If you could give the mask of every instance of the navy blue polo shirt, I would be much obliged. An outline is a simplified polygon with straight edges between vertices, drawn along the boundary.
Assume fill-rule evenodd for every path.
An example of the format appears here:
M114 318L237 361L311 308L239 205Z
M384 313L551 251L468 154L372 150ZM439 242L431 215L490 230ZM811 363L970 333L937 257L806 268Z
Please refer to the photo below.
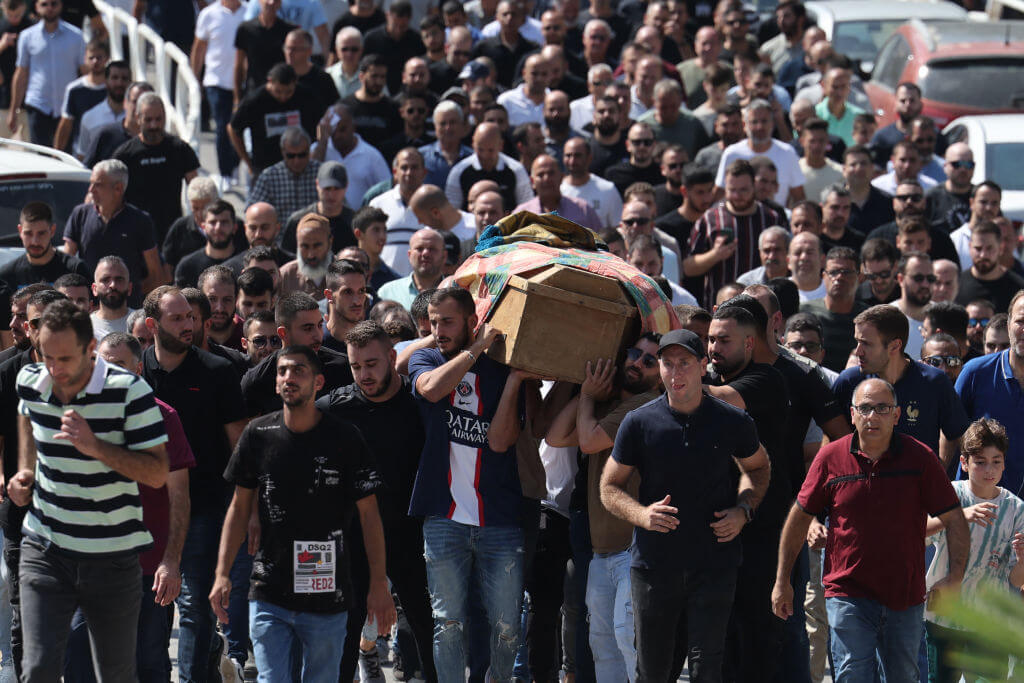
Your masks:
M738 567L742 559L742 547L738 536L728 543L719 543L710 525L717 520L713 513L736 505L737 491L732 471L734 458L749 458L757 452L760 445L754 421L747 413L705 393L695 413L685 414L673 410L664 395L628 413L618 429L611 457L619 463L636 468L641 478L637 499L644 507L671 495L670 505L678 508L679 527L666 534L635 528L632 561L633 568L662 570L697 569L728 569Z
M1024 392L1014 375L1009 360L1010 349L996 354L983 355L966 363L956 383L956 391L967 414L971 420L987 417L999 421L1005 429L1009 440L1009 449L1005 456L1005 468L1000 485L1019 496L1024 482L1024 419Z
M894 386L901 411L901 416L894 430L913 437L930 448L938 456L940 431L950 440L959 438L966 430L970 422L949 378L944 372L936 368L911 360L902 376ZM878 378L878 374L865 374L856 366L842 372L833 385L833 390L840 405L844 406L846 418L850 419L849 409L857 385L865 379Z

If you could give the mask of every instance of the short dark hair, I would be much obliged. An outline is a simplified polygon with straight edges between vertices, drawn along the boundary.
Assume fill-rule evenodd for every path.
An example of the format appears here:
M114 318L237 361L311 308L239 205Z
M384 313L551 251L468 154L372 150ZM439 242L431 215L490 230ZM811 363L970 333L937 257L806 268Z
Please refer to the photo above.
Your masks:
M129 72L129 78L131 75L131 66L126 60L111 60L106 64L104 71L105 77L109 79L112 69L122 69Z
M454 300L463 314L467 317L475 314L475 304L472 296L469 291L455 286L439 288L431 295L429 303L432 306L438 306L447 300Z
M699 306L684 304L680 304L673 307L681 323L684 327L693 321L697 320L705 322L710 322L712 318L710 313L706 310Z
M854 263L855 268L859 268L860 264L858 254L852 248L843 246L838 246L830 248L825 257L825 261L834 260L843 260L850 261Z
M89 287L91 283L89 279L79 273L66 273L55 280L53 284L54 289L58 289L65 287Z
M256 267L250 267L243 270L239 275L237 281L237 289L249 296L259 296L270 291L272 295L274 285L272 276L266 270Z
M212 308L208 298L198 288L188 287L181 290L182 295L186 298L190 306L198 306L200 311L201 322L205 323L212 316Z
M789 318L786 324L785 331L785 335L794 332L812 332L818 335L820 341L824 339L823 329L819 318L812 313L798 312Z
M49 204L41 201L30 201L23 206L20 213L20 222L23 223L40 221L44 221L49 224L53 224L53 211Z
M47 287L38 291L31 296L26 303L26 307L31 307L45 310L49 305L58 301L65 301L69 300L67 296L53 288Z
M887 261L894 265L899 259L900 255L898 250L894 244L888 240L881 238L874 238L866 240L861 247L860 256L862 262L871 261Z
M229 284L233 287L236 295L238 289L237 280L233 270L229 267L223 264L216 264L205 269L201 272L197 280L197 288L201 290L207 281L211 280L216 283Z
M723 310L734 307L742 309L748 313L755 327L755 337L765 339L768 320L768 313L759 301L753 296L746 294L740 294L722 303L716 311L712 319L729 319ZM733 318L740 325L744 324L741 318ZM722 312L722 316L717 315Z
M966 340L969 317L965 307L953 302L933 302L928 303L924 310L924 319L928 321L933 331L941 331L949 334L960 343Z
M388 64L382 55L375 53L371 54L366 54L361 58L358 69L360 74L367 72L372 68L377 67L387 68ZM394 3L391 8L394 9Z
M347 275L354 274L361 275L366 280L367 274L361 265L353 261L345 259L334 260L329 264L325 282L326 287L332 291L336 291L341 285L341 278Z
M276 358L275 365L285 356L301 356L307 361L315 375L323 375L323 365L320 359L317 355L309 346L301 345L291 345L282 349L278 354Z
M989 323L985 326L984 333L986 337L989 330L1002 331L1007 331L1008 327L1008 315L1005 313L997 313L990 318Z
M871 158L872 155L870 150L866 146L860 145L851 145L844 150L843 157L844 162L852 155L859 155Z
M358 230L364 233L373 223L382 223L386 224L389 216L382 210L376 207L370 206L366 206L359 209L354 215L352 219L351 227L353 231Z
M289 85L297 83L298 77L294 68L286 63L280 62L271 67L267 73L268 80L281 85Z
M300 312L315 310L319 312L319 306L316 300L311 296L303 292L292 292L281 297L277 303L275 310L275 322L281 327L288 328Z
M968 459L973 456L978 456L986 447L993 447L1005 456L1009 448L1009 440L1005 429L997 420L990 418L980 418L972 423L963 434L962 447L963 455Z
M217 215L221 213L227 212L232 222L236 220L236 213L233 205L229 202L223 199L217 199L206 205L203 213L204 217L212 215Z
M732 299L728 300L718 307L712 316L712 320L731 320L735 321L737 325L748 329L756 336L758 329L758 325L757 321L750 311L742 306L729 305L737 296ZM762 331L765 326L761 326Z
M60 332L69 329L73 331L78 342L83 349L87 347L89 343L94 337L90 315L79 308L72 302L65 297L61 300L57 300L47 305L41 317L39 325L40 329L45 327L53 332Z
M798 312L800 304L798 287L790 278L780 277L770 279L766 285L773 293L779 302L779 310L785 320Z
M391 349L393 346L389 335L381 323L371 320L365 320L352 327L346 335L344 340L347 345L351 345L356 348L364 348L371 342L376 341L380 343L387 349Z
M104 344L111 347L117 347L123 345L127 347L132 355L137 361L141 360L143 351L141 345L136 337L130 334L115 331L109 333L100 340L99 345Z
M802 132L811 131L823 131L827 133L828 129L828 123L825 121L817 117L812 117L805 122L803 126Z
M419 21L419 31L422 32L428 28L435 27L444 30L445 26L441 17L437 15L426 15Z
M892 340L897 339L901 341L901 350L905 350L909 332L909 320L898 308L885 304L873 306L863 311L854 318L854 325L870 324L876 329L884 344L888 345Z
M691 188L697 185L710 184L714 184L714 176L712 172L704 166L696 163L689 163L684 167L683 178L683 186L687 188Z
M39 292L54 289L51 285L44 283L34 283L17 290L11 297L11 301L12 305L19 305L26 301Z
M399 17L411 17L412 13L412 6L409 0L397 0L391 3L388 12Z
M415 322L429 317L428 310L431 297L437 289L428 289L419 292L413 301L410 307L410 312Z
M243 335L247 337L253 325L257 323L271 323L276 325L274 314L272 311L266 310L258 310L249 315L245 320L243 324Z
M277 246L258 245L250 248L243 254L242 259L243 265L251 264L254 261L258 261L271 260L277 262L281 252Z
M804 199L797 202L793 205L791 211L795 211L797 209L803 209L811 213L816 219L819 224L823 221L823 214L821 206L816 202L808 199Z
M985 188L992 190L1002 195L1003 191L1000 185L991 180L984 180L971 188L970 196L972 200L980 189Z
M749 176L752 182L755 180L755 172L753 167L749 161L742 159L737 159L731 163L725 171L725 175L728 176L736 177L744 175Z
M600 238L609 246L618 242L624 242L624 239L621 233L615 228L607 228L599 233Z
M997 240L1001 239L1001 231L998 225L992 221L984 220L981 221L971 229L971 235L994 235Z

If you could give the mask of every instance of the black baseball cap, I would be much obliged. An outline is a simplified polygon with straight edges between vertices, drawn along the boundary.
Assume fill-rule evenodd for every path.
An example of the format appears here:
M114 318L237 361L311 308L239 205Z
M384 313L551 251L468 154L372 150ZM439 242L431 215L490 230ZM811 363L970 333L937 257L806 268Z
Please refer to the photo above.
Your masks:
M680 346L689 351L696 357L703 360L706 355L705 349L703 343L698 335L686 329L679 329L668 332L662 336L659 344L658 353L659 357L666 348L676 345Z

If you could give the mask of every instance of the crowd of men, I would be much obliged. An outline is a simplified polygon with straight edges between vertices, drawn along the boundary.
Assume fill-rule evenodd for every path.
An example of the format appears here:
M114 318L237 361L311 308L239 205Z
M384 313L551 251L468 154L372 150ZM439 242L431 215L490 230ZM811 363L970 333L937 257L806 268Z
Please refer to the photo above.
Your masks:
M997 182L971 183L975 165L968 145L943 141L913 82L897 87L896 122L878 129L854 65L809 21L802 3L784 0L755 37L742 4L695 2L470 0L356 0L330 28L318 0L211 0L195 15L170 0L135 2L135 12L189 53L216 136L216 167L203 169L191 145L167 131L166 104L128 63L113 60L89 0L0 0L1 132L71 152L92 170L88 194L62 223L44 201L25 203L17 227L25 253L0 268L0 415L4 493L0 507L6 599L0 595L0 681L171 680L170 628L176 608L178 681L244 680L254 666L262 681L379 681L389 648L402 680L664 681L669 680L787 682L850 681L959 680L947 658L957 625L924 607L925 597L991 579L1022 587L1024 426L1024 274L1016 225L1002 215ZM556 382L496 363L486 351L505 332L478 318L471 295L444 282L473 252L482 231L514 212L556 213L598 234L609 251L650 277L676 309L681 329L641 335L618 359L593 358L583 383ZM939 549L926 563L925 537Z

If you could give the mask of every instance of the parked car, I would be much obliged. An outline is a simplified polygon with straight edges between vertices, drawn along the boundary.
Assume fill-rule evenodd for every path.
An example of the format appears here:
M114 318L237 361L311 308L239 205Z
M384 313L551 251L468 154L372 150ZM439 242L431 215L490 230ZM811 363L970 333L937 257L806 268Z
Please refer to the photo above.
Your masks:
M914 19L899 27L882 47L866 89L881 127L895 120L895 89L900 82L909 81L921 86L923 101L923 114L932 117L941 128L959 116L1024 111L1024 21L977 22L973 21L927 23Z
M873 70L876 57L883 43L907 20L917 18L923 21L950 20L967 20L968 12L960 6L946 0L815 0L806 3L807 16L822 29L837 51L853 59L864 74L870 74Z
M0 138L0 265L16 258L23 252L17 229L21 208L30 201L37 200L47 202L53 210L58 228L54 238L56 244L62 244L63 227L73 208L84 201L89 186L90 170L72 156L46 147Z
M1019 224L1024 221L1024 176L1021 172L1024 150L1024 114L1001 114L997 115L971 116L957 118L942 131L949 142L966 142L974 153L975 167L972 182L977 183L987 179L996 182L1003 190L1001 206L1004 215Z

